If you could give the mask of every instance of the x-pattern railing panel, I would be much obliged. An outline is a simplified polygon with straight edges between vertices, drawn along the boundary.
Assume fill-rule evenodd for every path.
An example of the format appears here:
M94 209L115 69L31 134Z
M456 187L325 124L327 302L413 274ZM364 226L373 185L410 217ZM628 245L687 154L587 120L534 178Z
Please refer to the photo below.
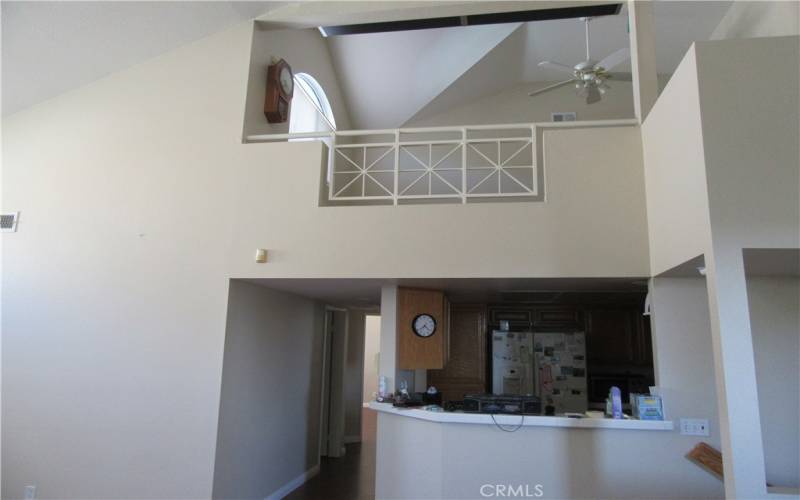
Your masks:
M448 133L460 134L460 139L403 140L402 135L410 130L417 136L428 129L402 129L393 131L394 141L350 144L335 144L335 138L331 153L331 180L329 184L329 199L334 200L392 200L395 204L404 199L435 199L442 198L459 199L465 204L470 198L520 196L534 196L538 194L536 163L536 127L531 125L524 130L525 136L520 135L521 126L508 127L508 137L503 137L504 127L446 128L429 129L437 134ZM490 129L494 135L490 138L471 138L470 134ZM386 136L388 131L361 132L368 139L370 134Z

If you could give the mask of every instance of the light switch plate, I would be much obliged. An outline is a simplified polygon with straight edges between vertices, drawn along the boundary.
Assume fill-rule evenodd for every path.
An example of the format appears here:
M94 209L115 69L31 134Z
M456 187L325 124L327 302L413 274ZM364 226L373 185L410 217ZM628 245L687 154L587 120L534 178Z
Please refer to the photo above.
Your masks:
M709 436L709 421L706 419L698 419L680 418L680 432L682 435Z

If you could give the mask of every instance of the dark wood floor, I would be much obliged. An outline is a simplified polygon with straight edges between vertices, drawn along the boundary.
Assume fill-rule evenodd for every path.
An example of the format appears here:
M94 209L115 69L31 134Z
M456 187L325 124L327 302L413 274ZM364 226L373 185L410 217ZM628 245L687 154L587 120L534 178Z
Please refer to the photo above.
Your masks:
M347 444L345 457L337 458L322 458L319 474L294 491L285 498L292 500L374 500L375 496L375 457L376 411L366 409L362 411L362 443Z

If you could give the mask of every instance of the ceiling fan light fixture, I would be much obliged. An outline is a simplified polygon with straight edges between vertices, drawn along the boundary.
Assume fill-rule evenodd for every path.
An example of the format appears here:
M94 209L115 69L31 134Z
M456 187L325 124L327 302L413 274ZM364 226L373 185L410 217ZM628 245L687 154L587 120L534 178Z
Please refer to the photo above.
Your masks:
M602 96L612 87L605 85L605 80L611 76L609 71L630 58L630 50L626 47L618 50L602 59L598 62L592 59L590 51L589 24L591 17L584 17L580 19L584 22L585 30L586 59L571 67L569 65L553 61L542 61L538 63L538 67L543 67L562 72L568 72L573 74L576 94L580 97L585 98L587 105L600 101ZM529 93L529 96L537 95L569 83L570 79L552 86Z

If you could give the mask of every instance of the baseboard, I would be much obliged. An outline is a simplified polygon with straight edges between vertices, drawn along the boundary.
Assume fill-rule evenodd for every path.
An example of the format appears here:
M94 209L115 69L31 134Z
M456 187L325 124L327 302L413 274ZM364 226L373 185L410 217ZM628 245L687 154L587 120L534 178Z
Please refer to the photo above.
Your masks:
M281 500L310 479L319 473L320 464L317 464L281 487L277 490L265 498L265 500Z
M343 440L344 444L349 444L361 442L361 436L359 435L351 435L347 436L344 436Z

